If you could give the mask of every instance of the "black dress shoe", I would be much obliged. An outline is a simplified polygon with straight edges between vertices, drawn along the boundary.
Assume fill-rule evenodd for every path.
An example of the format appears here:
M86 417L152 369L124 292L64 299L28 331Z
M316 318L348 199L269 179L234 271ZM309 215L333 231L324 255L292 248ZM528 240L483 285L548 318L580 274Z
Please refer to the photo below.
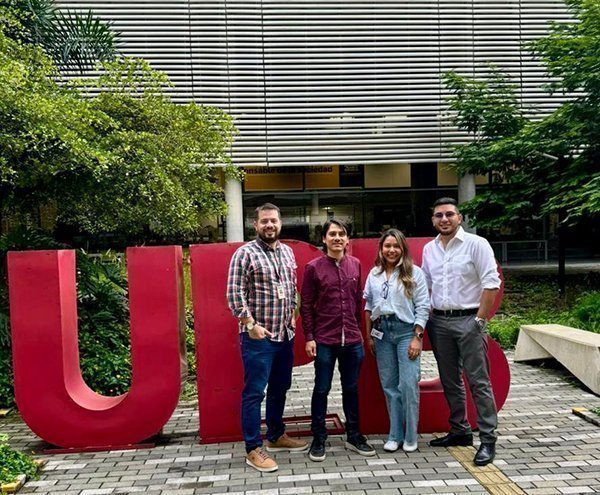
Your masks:
M495 443L482 443L479 448L474 458L474 464L478 466L484 466L490 463L494 460L495 456Z
M473 443L473 436L471 433L465 434L456 434L450 433L445 436L433 439L428 443L432 447L440 447L463 446L471 446Z

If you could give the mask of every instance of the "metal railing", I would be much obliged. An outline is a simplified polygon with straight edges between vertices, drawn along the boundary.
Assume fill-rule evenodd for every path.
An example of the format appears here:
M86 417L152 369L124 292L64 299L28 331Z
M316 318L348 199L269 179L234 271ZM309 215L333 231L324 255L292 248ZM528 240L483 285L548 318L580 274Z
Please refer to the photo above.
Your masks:
M538 240L523 240L501 241L495 241L490 243L497 257L503 264L509 261L523 261L525 260L548 261L548 241L540 239Z

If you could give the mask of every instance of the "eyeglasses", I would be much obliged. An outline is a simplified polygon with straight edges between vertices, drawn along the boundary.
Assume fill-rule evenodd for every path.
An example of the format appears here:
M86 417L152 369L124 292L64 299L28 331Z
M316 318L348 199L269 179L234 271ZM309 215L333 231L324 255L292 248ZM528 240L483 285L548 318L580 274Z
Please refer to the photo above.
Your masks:
M382 295L383 299L387 299L387 298L389 294L389 281L386 280L383 284L382 289Z
M451 219L457 215L456 212L450 211L448 212L438 212L433 215L434 218L438 220L440 220L445 217L449 219Z

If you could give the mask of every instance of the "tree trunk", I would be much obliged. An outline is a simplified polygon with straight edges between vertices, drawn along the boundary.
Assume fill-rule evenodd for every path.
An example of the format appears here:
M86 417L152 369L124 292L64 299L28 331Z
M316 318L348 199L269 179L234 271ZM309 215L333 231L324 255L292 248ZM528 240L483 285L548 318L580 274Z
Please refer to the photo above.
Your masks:
M475 177L473 174L465 174L459 178L458 191L458 201L460 205L474 198L476 194ZM469 222L468 217L464 216L462 225L465 230L472 233L476 233L476 229L469 226Z

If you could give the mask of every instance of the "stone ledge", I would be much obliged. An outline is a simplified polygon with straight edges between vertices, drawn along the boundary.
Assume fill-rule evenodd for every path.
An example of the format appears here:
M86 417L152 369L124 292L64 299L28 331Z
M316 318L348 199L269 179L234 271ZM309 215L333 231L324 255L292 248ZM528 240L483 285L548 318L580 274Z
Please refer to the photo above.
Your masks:
M24 474L18 475L16 482L11 483L1 484L0 487L0 493L15 493L20 490L27 481L27 476ZM46 465L46 460L39 459L35 459L34 462L37 466L38 472L45 463Z
M592 412L585 408L581 407L572 407L572 413L588 422L600 427L600 416Z
M24 484L26 480L26 475L22 474L17 476L17 481L16 481L12 483L2 484L1 487L1 492L4 493L16 493Z

